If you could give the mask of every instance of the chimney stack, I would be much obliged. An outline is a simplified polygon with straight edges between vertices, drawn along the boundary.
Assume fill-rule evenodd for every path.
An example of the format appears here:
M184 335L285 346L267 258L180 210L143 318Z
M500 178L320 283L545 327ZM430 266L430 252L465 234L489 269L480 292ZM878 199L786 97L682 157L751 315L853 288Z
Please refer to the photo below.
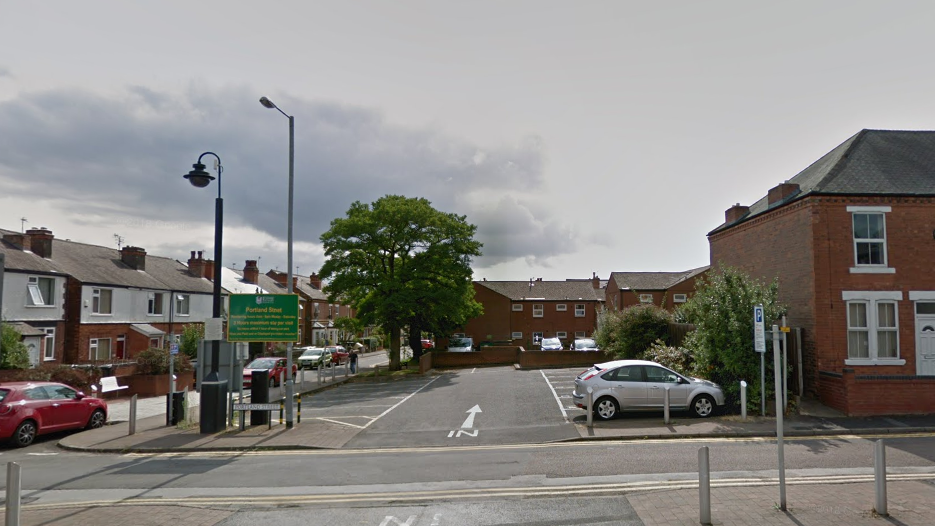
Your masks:
M24 251L31 251L30 237L26 234L14 233L9 234L4 234L2 238L5 242L9 243L18 249Z
M799 185L794 183L785 182L769 190L768 195L768 206L772 206L773 204L778 203L799 192Z
M592 272L592 284L593 288L598 289L600 289L600 279L597 275L596 272Z
M202 278L207 277L205 273L205 261L202 256L202 251L191 251L191 255L188 261L188 269L190 274L196 277Z
M44 227L30 229L26 232L26 236L28 236L31 250L34 254L40 257L48 259L52 258L52 242L54 237L52 232Z
M214 280L214 274L215 262L212 260L205 260L204 265L204 273L205 271L204 277L213 282Z
M132 269L140 271L145 271L145 262L146 252L143 248L131 246L126 246L121 249L121 261Z
M259 270L257 266L257 260L246 260L246 264L243 270L243 277L246 282L253 284L257 284L258 280Z
M729 225L735 222L743 217L749 213L749 206L742 206L738 203L733 206L725 211L725 224Z
M317 290L321 290L321 280L319 276L316 273L309 276L309 284L314 288Z

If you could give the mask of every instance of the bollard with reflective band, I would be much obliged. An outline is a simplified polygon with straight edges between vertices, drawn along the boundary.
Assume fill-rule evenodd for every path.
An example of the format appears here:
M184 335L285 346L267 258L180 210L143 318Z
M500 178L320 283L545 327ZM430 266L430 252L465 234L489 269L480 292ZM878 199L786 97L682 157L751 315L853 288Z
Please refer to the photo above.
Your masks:
M740 382L741 410L741 414L742 420L746 420L747 416L747 410L746 406L747 400L747 384L744 380Z
M593 427L593 389L590 385L587 388L587 425L589 428Z

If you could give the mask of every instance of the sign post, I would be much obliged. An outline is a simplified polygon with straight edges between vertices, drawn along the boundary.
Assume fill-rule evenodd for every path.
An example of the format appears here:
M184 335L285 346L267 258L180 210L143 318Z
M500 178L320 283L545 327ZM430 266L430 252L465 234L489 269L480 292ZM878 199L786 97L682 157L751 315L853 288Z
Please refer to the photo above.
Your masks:
M233 294L228 298L230 302L227 339L231 342L298 342L299 322L298 324L299 298L294 294Z
M760 353L761 373L760 377L761 381L761 391L760 395L761 401L761 415L766 416L765 387L765 358L766 346L764 316L764 309L762 304L757 304L754 308L754 336L755 352Z

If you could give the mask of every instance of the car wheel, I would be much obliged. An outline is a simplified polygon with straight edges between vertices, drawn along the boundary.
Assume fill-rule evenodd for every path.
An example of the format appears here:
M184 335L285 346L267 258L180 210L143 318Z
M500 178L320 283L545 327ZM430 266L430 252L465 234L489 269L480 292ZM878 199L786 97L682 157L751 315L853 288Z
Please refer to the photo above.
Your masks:
M696 397L691 404L691 411L694 417L703 418L711 416L714 412L715 406L713 398L708 395L703 394Z
M97 429L105 426L106 416L103 410L98 409L93 412L86 427L88 429Z
M17 427L12 437L12 441L16 447L28 447L35 439L38 431L36 423L31 420L25 420Z
M619 408L617 403L612 397L603 397L598 399L595 405L594 410L595 416L602 420L609 420L615 417L619 412Z

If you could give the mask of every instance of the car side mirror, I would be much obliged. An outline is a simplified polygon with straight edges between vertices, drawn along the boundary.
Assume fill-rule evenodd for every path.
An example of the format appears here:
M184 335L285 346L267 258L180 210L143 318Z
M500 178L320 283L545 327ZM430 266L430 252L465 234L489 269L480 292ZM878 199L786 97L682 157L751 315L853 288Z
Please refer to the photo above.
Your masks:
M91 391L95 393L99 390L98 389L97 385L92 384L91 387Z

